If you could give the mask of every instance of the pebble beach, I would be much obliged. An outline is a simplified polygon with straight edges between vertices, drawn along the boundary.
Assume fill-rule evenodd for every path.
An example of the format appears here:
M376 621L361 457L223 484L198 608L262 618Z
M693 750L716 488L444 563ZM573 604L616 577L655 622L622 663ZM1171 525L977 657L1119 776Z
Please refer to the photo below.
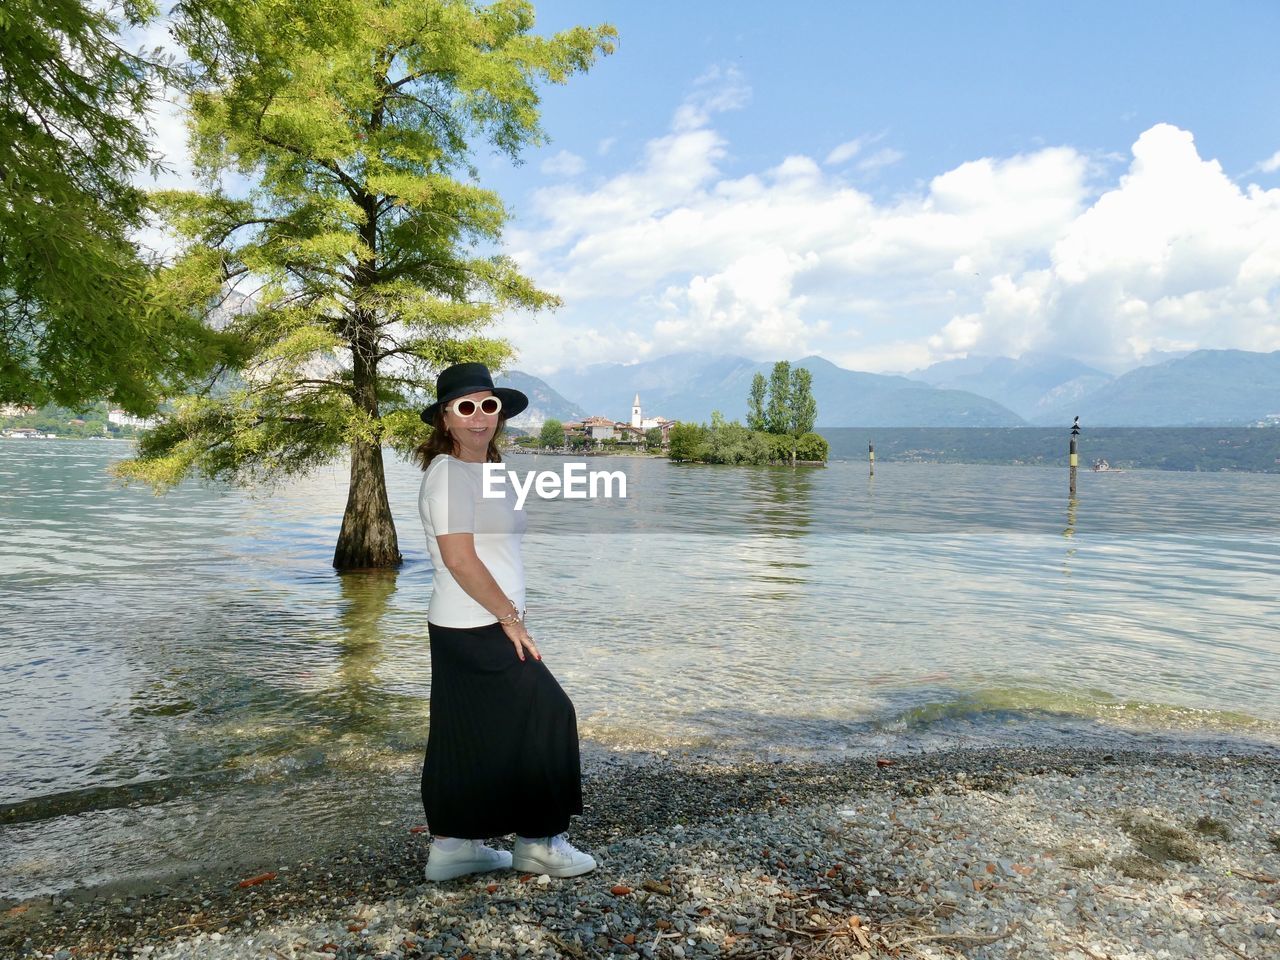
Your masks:
M471 957L768 958L835 957L1111 958L1280 958L1280 754L1216 755L1021 748L905 754L821 762L737 760L694 755L604 754L591 757L583 774L587 809L570 838L602 863L592 874L566 881L507 872L430 885L421 878L429 840L418 824L396 824L383 840L323 860L278 865L254 876L226 875L226 868L153 889L91 891L8 906L0 924L0 956L63 959L86 957L206 958L210 960Z

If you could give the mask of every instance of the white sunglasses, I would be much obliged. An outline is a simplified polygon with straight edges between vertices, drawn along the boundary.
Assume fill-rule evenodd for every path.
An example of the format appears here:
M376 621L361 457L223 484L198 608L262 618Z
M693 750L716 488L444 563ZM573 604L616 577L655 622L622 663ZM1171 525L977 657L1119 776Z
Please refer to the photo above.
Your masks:
M456 400L451 404L446 405L445 409L457 416L463 418L471 417L478 409L484 414L489 416L496 415L502 408L501 400L496 395L485 398L478 402L472 399L464 398Z

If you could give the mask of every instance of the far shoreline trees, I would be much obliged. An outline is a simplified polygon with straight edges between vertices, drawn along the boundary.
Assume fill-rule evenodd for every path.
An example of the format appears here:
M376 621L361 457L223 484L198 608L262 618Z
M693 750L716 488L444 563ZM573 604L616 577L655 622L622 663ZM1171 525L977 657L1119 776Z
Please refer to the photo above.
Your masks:
M566 445L566 436L563 423L556 419L548 419L542 425L539 435L539 445L545 449L560 449Z

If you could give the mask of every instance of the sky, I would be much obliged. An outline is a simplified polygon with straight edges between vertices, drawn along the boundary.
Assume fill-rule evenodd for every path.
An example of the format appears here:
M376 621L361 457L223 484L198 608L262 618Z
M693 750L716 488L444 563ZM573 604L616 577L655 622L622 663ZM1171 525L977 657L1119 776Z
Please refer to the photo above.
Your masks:
M1073 357L1112 373L1198 348L1280 350L1280 63L1274 56L1280 5L1269 1L1078 3L826 2L548 0L537 4L539 33L608 21L620 31L617 50L586 74L543 90L543 124L552 142L515 165L482 147L475 156L482 184L500 192L511 214L503 245L537 283L565 301L556 312L506 316L493 330L516 346L515 368L540 375L596 362L635 362L689 349L728 353L766 361L819 354L844 367L875 372L907 371L961 356L1042 353ZM172 112L157 119L157 143L183 178L181 123Z

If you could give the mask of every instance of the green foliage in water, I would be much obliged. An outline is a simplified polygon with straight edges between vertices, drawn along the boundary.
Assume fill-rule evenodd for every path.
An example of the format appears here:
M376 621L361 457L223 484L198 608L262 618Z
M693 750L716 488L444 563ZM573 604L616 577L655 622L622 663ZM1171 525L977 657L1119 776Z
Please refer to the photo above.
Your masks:
M693 424L678 424L671 429L668 459L679 461L737 465L758 465L792 463L794 457L802 461L823 462L827 459L827 441L816 433L807 433L798 438L752 430L736 421L727 421L719 411L714 411L709 425Z

